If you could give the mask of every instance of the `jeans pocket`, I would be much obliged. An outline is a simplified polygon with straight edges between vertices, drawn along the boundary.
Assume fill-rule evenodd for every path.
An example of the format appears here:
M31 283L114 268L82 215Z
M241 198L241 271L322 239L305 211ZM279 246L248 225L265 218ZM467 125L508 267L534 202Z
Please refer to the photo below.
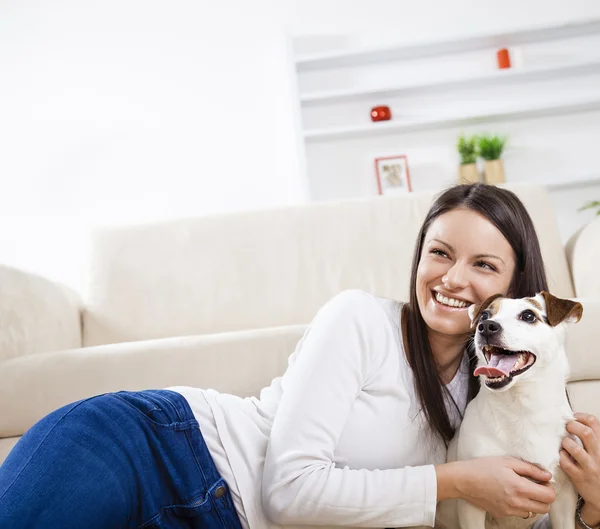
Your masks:
M215 510L211 497L205 492L185 503L168 505L161 508L159 513L150 520L143 524L137 529L229 529L223 524L219 515Z
M231 495L225 480L220 478L206 493L190 500L184 505L177 506L173 511L177 518L189 520L192 528L211 529L242 529Z
M148 420L153 423L165 426L169 425L177 421L177 417L172 417L173 411L160 400L144 394L144 392L135 392L122 391L111 394L115 397L124 402L141 414Z

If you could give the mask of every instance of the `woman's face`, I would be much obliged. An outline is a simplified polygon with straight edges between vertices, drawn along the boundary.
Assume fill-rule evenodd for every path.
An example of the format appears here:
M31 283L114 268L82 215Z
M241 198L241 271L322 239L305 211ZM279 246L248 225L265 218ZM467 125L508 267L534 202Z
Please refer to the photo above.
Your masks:
M454 209L440 216L433 222L425 236L423 248L417 272L416 287L418 305L425 322L431 331L446 335L463 335L469 331L470 325L467 309L472 304L479 303L497 293L507 294L515 266L515 255L509 243L495 226L483 216L469 209Z

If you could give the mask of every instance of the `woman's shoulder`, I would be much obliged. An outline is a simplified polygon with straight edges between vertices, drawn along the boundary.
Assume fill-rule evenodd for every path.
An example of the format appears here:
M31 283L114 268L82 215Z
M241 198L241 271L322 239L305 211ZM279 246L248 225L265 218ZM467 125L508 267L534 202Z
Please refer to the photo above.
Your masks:
M358 317L365 317L370 316L378 318L384 317L396 326L400 326L400 319L403 303L399 301L391 299L376 296L368 292L358 289L347 289L333 296L320 310L330 312L343 312L346 316L352 314Z

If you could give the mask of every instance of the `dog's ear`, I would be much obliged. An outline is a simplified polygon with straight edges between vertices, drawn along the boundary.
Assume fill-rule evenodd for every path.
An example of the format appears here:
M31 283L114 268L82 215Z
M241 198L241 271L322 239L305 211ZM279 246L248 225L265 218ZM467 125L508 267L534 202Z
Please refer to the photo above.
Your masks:
M471 327L474 327L480 316L491 304L495 300L504 296L498 293L489 297L483 302L479 304L472 304L468 309L468 314L470 318L471 322Z
M566 299L557 298L544 290L541 294L545 300L546 308L546 314L548 322L551 326L555 326L564 321L576 323L582 318L583 308L581 303Z

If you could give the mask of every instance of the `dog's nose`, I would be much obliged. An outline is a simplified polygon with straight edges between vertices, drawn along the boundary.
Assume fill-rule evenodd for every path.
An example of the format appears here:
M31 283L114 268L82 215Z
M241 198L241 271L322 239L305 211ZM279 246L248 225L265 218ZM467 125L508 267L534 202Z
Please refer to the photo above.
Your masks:
M502 326L499 323L492 320L485 320L478 325L478 332L484 336L484 337L488 338L492 335L502 330Z

